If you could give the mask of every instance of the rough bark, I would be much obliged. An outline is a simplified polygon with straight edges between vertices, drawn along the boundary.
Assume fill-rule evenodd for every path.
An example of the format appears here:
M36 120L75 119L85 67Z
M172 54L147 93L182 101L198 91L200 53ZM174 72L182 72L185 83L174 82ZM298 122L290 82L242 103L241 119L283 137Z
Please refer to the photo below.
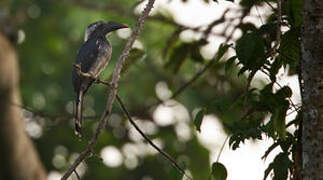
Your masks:
M0 180L46 180L46 174L38 155L32 142L25 131L23 118L21 109L17 105L21 104L21 100L19 92L19 73L17 56L14 48L0 31Z
M302 92L303 114L303 126L302 147L303 151L302 156L303 160L302 175L304 180L315 179L323 179L323 0L304 0L303 26L302 39L302 48L301 71L303 81Z

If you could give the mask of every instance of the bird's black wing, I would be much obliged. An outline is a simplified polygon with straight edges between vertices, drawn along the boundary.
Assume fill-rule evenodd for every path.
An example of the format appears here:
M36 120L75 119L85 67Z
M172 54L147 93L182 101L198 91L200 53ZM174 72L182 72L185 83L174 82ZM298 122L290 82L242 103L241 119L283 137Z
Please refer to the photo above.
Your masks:
M83 44L78 53L76 58L75 63L80 64L81 66L81 71L85 73L87 73L93 64L96 60L99 53L99 49L97 44L97 40L98 39L94 38L87 41L87 42ZM79 76L75 68L73 68L72 74L72 78L74 89L74 91L78 92L80 88L81 84L81 83L84 78Z

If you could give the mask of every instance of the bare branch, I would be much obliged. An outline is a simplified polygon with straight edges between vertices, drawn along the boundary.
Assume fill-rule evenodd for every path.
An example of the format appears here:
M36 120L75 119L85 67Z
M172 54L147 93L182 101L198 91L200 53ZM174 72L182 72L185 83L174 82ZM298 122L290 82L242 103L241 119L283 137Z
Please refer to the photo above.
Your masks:
M190 179L192 179L192 178L188 176L185 172L176 162L171 156L161 149L154 143L150 140L148 136L142 131L131 117L129 112L125 106L123 102L118 94L116 94L116 97L119 104L126 116L129 121L144 139L156 150L171 163L171 165L175 168L181 173L185 176ZM106 85L110 87L113 86L109 82L102 80L98 78L94 78L95 82L98 83ZM102 158L98 155L92 150L92 154L102 161ZM82 76L83 74L86 76L88 75L85 73L80 73ZM78 66L75 66L79 69L77 70L80 70Z
M82 180L81 179L79 175L76 170L75 168L74 171L73 171L76 176L78 180Z
M145 8L139 18L133 31L131 35L127 41L126 45L122 52L122 53L119 58L115 67L112 79L112 85L107 102L106 109L104 113L102 115L100 119L98 127L88 146L79 156L74 162L61 179L62 180L66 180L76 168L91 152L104 128L106 123L106 119L109 119L111 110L116 96L117 94L117 90L118 84L120 77L120 73L124 62L129 54L131 48L144 23L145 19L147 18L149 13L153 7L155 0L149 0Z
M188 81L174 92L174 94L169 98L172 99L173 99L183 92L186 88L190 86L203 74L215 63L216 59L217 58L212 58L212 60L211 60L198 72ZM204 40L206 40L209 34L210 34L213 27L224 21L225 17L225 16L228 11L225 11L225 12L221 18L216 20L212 22L204 32L203 37ZM236 29L237 29L239 25L237 25L231 33L226 39L225 43L227 43L231 38ZM244 18L247 14L244 14L242 17L240 22L242 22Z
M216 162L219 162L220 157L224 149L226 143L230 136L228 134L224 141L221 147L219 154L218 154Z
M151 146L155 149L164 157L170 162L172 163L170 164L185 176L190 179L193 179L185 173L184 169L181 168L177 163L171 156L161 149L150 140L141 130L135 122L131 117L130 114L123 103L120 97L117 95L116 97L119 103L119 104L123 111L126 115L129 121L140 134Z

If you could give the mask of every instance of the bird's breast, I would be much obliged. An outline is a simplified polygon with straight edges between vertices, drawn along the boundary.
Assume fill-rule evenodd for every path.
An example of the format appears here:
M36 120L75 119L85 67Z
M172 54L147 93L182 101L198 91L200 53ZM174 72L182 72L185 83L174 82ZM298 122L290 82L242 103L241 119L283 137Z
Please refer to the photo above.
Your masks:
M107 40L103 41L99 39L96 43L97 44L98 52L96 59L94 63L90 69L89 73L96 77L103 71L108 64L111 57L112 52L112 48L110 44Z

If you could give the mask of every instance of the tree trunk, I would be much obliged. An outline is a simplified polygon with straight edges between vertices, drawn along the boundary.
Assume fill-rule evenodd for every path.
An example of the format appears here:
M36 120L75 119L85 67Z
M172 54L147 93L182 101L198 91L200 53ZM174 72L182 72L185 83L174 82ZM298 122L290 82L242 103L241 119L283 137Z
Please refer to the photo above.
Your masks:
M302 175L304 180L315 179L323 179L323 0L304 0L302 44L301 72L303 81L302 90L303 116L303 124L302 147L303 151L302 156L303 160Z
M19 106L21 104L21 100L19 92L19 78L18 59L14 48L0 31L0 180L46 180L46 174L38 155L32 142L25 130L24 122L22 116L22 112Z

